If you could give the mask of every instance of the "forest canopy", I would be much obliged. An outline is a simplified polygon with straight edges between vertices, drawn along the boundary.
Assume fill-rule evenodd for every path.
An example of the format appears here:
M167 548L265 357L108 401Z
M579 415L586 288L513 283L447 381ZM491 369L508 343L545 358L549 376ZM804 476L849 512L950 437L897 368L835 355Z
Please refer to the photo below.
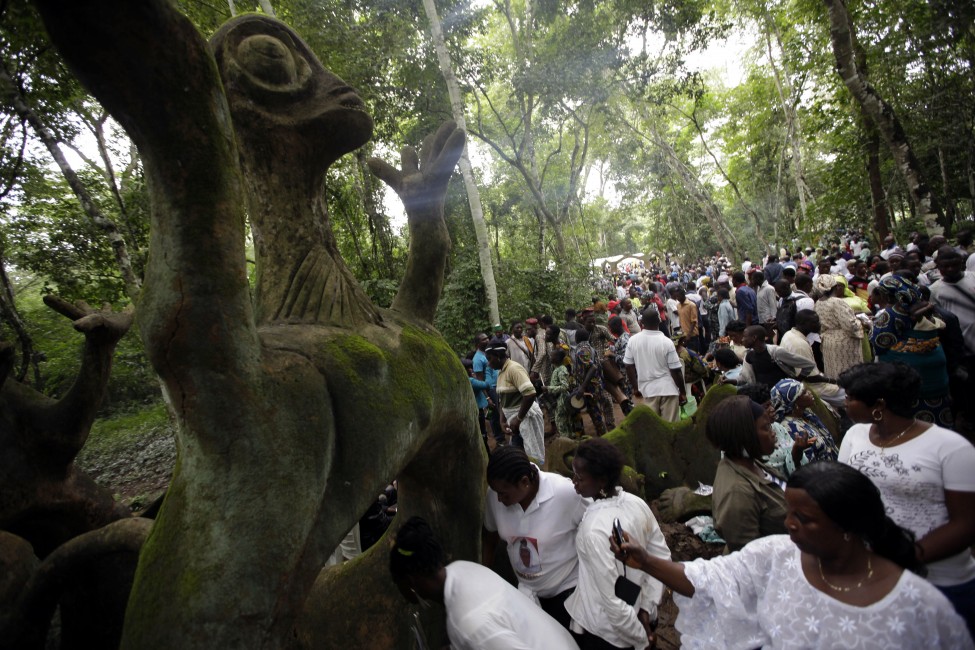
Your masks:
M539 312L556 312L588 295L591 260L620 253L672 253L690 260L722 250L732 259L815 242L838 227L862 229L877 238L924 228L925 211L950 233L972 218L975 171L975 5L966 0L931 3L794 0L766 2L483 0L476 2L305 0L211 3L182 0L177 4L207 38L230 16L249 11L272 13L302 35L324 64L358 90L377 124L372 142L333 167L322 190L341 253L370 298L388 306L405 267L409 235L364 161L373 154L387 158L460 111L466 122L481 222L472 216L473 202L461 181L451 182L447 211L453 247L437 325L455 347L462 347L476 327L491 325L494 288L482 273L487 259L493 271L499 320ZM0 216L1 304L5 339L21 341L23 378L33 362L35 381L44 383L38 365L44 336L40 292L121 307L138 300L148 243L148 201L139 154L103 108L80 87L50 44L32 7L4 2L0 19ZM908 143L913 163L898 156L892 138ZM438 58L436 33L442 34L443 55ZM872 98L885 110L871 114Z

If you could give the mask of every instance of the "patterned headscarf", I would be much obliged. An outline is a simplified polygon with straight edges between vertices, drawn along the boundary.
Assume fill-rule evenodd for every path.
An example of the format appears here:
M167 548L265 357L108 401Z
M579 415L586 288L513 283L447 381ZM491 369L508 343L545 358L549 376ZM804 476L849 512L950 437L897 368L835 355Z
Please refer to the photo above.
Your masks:
M910 313L910 308L922 299L921 292L917 286L908 280L896 275L891 275L880 282L878 288L885 296L892 306L902 313Z
M560 342L555 344L555 348L566 352L561 365L571 369L572 365L572 357L571 350L570 346L564 343Z
M786 378L776 383L771 390L771 404L773 409L776 422L782 422L786 416L791 414L798 399L806 390L802 383L794 379Z
M816 288L825 294L831 293L837 282L836 276L829 274L820 274L815 281Z

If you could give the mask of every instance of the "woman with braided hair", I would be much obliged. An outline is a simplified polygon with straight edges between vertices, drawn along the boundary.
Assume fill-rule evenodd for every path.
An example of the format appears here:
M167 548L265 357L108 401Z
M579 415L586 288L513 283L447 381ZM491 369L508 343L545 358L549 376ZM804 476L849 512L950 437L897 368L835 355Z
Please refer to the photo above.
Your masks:
M446 564L445 552L426 521L418 517L411 517L399 530L390 553L390 573L398 589L411 604L432 601L443 604L446 610L448 637L453 650L534 650L538 648L579 650L570 633L525 596L488 568L472 562L457 561Z
M492 567L498 541L504 540L510 563L518 579L518 589L541 606L544 610L567 629L571 621L563 603L574 592L578 579L578 559L576 551L576 533L590 500L577 494L570 479L558 474L540 471L523 450L515 447L502 447L491 453L487 468L487 490L482 538L482 564Z
M640 545L627 541L620 547L609 537L609 544L618 559L653 576L674 590L680 613L676 623L684 648L947 648L969 650L975 647L964 623L943 594L917 574L925 569L915 555L913 535L888 518L880 493L871 480L853 468L831 461L818 461L799 468L789 479L785 495L788 506L786 525L789 534L761 537L739 551L716 559L677 563L647 554Z

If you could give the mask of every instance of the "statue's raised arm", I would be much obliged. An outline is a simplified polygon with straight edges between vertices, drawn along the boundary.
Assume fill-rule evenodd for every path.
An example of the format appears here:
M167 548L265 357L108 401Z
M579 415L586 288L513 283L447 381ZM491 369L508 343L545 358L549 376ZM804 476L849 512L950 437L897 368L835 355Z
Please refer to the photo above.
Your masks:
M166 0L78 0L70 2L41 0L36 3L53 41L74 73L125 129L140 151L150 192L152 223L149 262L139 307L142 331L148 354L169 389L177 410L184 395L213 381L203 369L208 359L236 360L237 368L227 368L227 375L253 376L258 347L246 277L244 255L244 200L233 127L219 75L208 45L193 25ZM201 362L191 365L171 364L172 358L196 358Z
M392 305L393 309L432 323L442 289L444 273L450 242L443 214L447 184L464 148L465 135L452 121L448 121L424 141L419 158L412 147L405 147L401 154L402 169L398 170L380 159L374 158L367 161L372 172L394 190L401 199L407 212L410 235L410 249L406 273Z

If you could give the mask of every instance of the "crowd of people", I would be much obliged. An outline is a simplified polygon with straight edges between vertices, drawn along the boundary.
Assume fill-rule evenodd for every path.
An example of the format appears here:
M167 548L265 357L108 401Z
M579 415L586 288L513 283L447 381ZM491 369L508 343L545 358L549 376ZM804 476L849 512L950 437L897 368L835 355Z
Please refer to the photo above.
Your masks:
M889 237L880 251L873 254L861 235L847 232L829 247L772 253L756 264L747 258L736 268L722 255L684 265L670 258L615 270L597 283L606 291L581 308L568 310L560 323L550 315L536 315L476 336L468 362L489 448L512 440L537 452L545 433L579 438L587 418L597 436L615 427L617 408L625 416L639 398L666 420L675 421L688 412L684 403L697 402L714 382L773 386L783 379L796 379L837 412L843 412L845 396L836 381L845 370L862 362L903 362L922 375L922 389L913 408L918 419L975 436L975 401L964 398L975 390L975 259L967 230L953 246L942 236L915 235L904 249ZM497 392L497 377L507 365L504 394Z
M665 586L674 591L683 646L694 648L972 647L975 617L975 449L972 445L975 366L975 259L968 234L952 245L942 237L915 235L904 249L889 238L875 254L858 233L844 233L828 247L775 254L734 268L722 255L687 265L668 258L608 273L602 294L558 323L542 314L476 335L467 364L489 455L482 565L447 561L430 526L413 519L401 529L389 556L392 575L408 600L437 600L446 607L450 640L454 648L646 648L654 645L657 614ZM727 544L725 557L675 563L648 504L619 488L624 456L602 436L638 403L676 422L713 386L736 387L710 410L704 431L721 454L711 495L715 529ZM542 471L547 434L580 439L569 478ZM504 543L517 588L491 572L499 545ZM593 436L584 437L586 417Z

